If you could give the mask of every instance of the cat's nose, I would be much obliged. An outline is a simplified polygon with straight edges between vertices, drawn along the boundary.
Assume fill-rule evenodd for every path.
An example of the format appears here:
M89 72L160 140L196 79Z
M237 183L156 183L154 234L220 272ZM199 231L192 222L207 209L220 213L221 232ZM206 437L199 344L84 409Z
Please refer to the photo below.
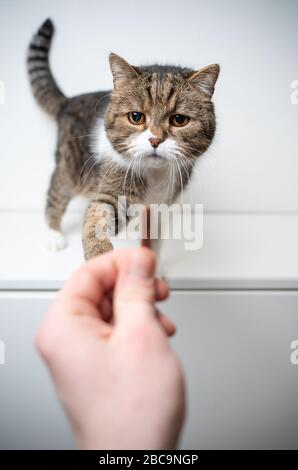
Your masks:
M153 148L157 148L159 145L163 140L159 138L154 137L150 137L152 138L149 138L149 140Z

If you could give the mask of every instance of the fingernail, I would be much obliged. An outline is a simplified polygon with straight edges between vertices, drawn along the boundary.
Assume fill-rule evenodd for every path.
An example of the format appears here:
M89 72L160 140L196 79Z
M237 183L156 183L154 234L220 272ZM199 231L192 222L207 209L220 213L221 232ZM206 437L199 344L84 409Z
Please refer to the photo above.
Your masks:
M142 253L138 252L135 252L132 257L131 262L129 266L129 274L135 277L145 278L149 278L151 277L153 273L153 269L152 262L151 258L146 256Z

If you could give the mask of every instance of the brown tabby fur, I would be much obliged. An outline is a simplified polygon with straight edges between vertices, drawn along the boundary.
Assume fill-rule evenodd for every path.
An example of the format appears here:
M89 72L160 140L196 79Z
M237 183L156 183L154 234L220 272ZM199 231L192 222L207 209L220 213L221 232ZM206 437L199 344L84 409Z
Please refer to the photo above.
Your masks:
M47 222L50 228L60 231L62 217L71 198L78 194L82 194L88 197L90 202L86 213L83 232L83 242L85 257L89 258L113 249L108 237L99 240L96 236L95 228L102 217L106 218L107 225L115 222L118 229L120 222L117 212L118 196L125 195L128 203L145 203L149 190L154 193L157 172L163 172L166 178L168 167L159 159L152 159L152 169L149 162L143 163L139 173L135 174L128 166L116 164L114 160L106 155L99 159L90 149L90 134L93 138L95 126L99 117L103 117L106 135L115 150L129 163L133 157L129 150L129 139L136 134L148 129L161 140L174 139L180 150L180 158L176 161L181 170L172 175L172 194L166 198L167 203L173 202L183 187L187 184L196 160L207 150L213 138L215 130L215 121L214 108L211 99L219 72L219 65L212 65L197 72L187 68L154 65L145 67L134 67L115 54L110 54L110 62L114 83L114 90L87 94L67 99L57 85L53 78L49 67L48 54L54 29L51 21L47 20L40 28L30 44L27 62L32 90L39 104L50 114L55 117L58 123L58 139L56 155L56 167L52 176L48 193L46 209ZM169 117L174 114L183 114L191 118L185 127L175 127L170 124ZM145 114L146 120L142 126L132 125L128 119L128 112L139 111ZM104 209L106 204L111 204L115 209L116 221L112 221Z

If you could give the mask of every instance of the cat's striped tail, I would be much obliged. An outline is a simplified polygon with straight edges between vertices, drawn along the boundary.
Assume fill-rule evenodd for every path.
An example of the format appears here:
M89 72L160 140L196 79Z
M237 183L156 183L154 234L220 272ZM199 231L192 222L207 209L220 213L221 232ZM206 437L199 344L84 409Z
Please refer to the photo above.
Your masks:
M52 75L49 64L49 51L54 30L53 22L48 18L42 25L33 37L28 49L27 64L29 77L32 90L35 97L42 108L51 115L57 118L67 101L67 99L57 85Z

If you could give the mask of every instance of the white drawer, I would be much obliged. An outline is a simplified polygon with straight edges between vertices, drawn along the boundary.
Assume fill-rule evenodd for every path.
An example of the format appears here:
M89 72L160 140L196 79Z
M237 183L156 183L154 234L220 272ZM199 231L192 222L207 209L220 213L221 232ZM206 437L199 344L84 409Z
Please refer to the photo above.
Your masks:
M187 379L188 395L188 416L181 443L182 448L204 449L219 448L297 448L298 424L298 367L290 363L290 343L298 337L298 293L294 291L275 292L235 291L186 291L173 293L171 298L162 307L176 322L179 331L172 342L183 363ZM6 344L6 364L0 367L0 448L5 449L28 449L69 448L73 446L72 437L51 385L50 379L33 346L33 337L43 315L54 293L16 293L0 294L0 338Z
M178 327L178 331L173 343L183 363L187 378L189 403L188 418L182 440L182 447L195 449L230 448L261 448L298 448L298 366L291 363L291 342L298 338L298 292L267 292L186 292L176 293L167 303L164 309L175 321Z
M33 342L36 330L54 294L12 293L8 295L0 294L0 338L5 344L5 365L0 366L0 449L65 449L73 447L72 437L66 420L53 390L50 378L47 371L35 350Z

